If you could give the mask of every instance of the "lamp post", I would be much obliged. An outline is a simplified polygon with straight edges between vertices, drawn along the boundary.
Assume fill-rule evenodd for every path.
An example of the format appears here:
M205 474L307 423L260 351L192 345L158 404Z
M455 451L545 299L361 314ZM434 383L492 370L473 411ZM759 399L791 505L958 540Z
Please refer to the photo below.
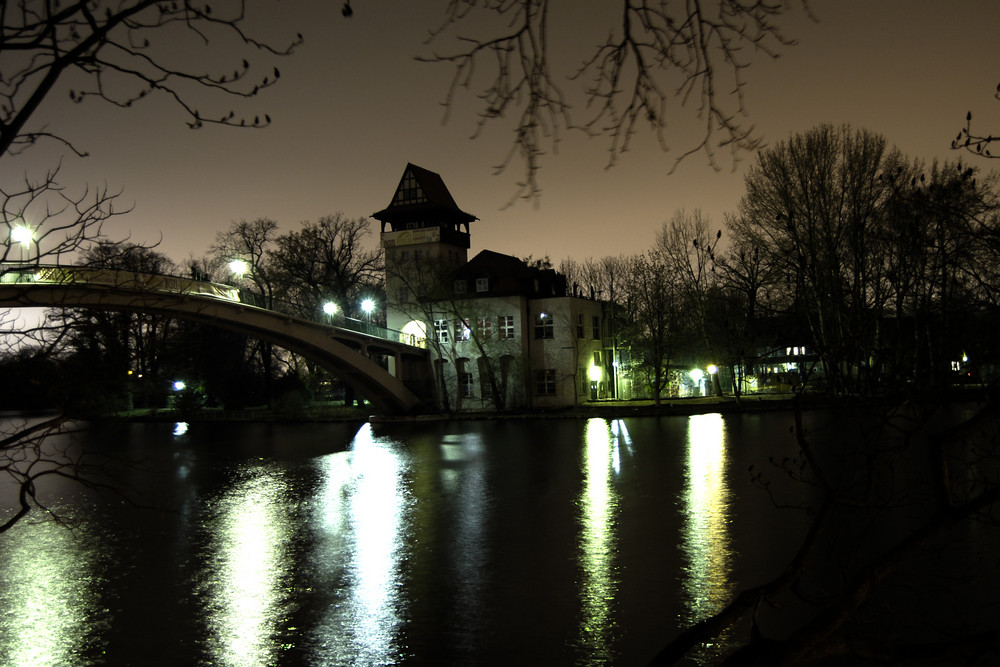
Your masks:
M707 370L711 379L713 391L713 395L718 396L722 396L721 384L718 375L718 367L714 364L710 364L707 368Z

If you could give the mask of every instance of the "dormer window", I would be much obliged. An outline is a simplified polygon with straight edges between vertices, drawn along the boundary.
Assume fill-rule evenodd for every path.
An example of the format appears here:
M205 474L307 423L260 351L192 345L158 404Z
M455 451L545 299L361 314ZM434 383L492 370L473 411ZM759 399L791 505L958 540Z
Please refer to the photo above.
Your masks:
M489 279L486 277L476 278L476 292L487 292L489 289Z

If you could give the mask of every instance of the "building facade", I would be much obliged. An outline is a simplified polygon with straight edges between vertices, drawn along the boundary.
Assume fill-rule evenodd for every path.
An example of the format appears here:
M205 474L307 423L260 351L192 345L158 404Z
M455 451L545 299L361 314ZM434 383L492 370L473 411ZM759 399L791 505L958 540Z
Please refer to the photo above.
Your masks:
M567 293L566 278L549 268L530 266L516 257L484 250L469 261L470 225L478 218L459 209L439 174L408 164L388 206L372 216L381 223L381 242L385 252L387 327L425 338L432 352L439 406L451 410L500 410L518 408L561 408L609 396L611 360L604 344L604 316L601 302Z

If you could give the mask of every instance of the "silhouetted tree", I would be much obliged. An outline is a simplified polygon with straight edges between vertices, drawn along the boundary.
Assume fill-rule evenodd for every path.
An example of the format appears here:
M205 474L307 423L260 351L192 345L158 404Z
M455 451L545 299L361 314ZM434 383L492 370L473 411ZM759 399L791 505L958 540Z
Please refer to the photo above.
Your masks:
M739 215L731 219L733 238L768 255L767 263L782 268L785 292L793 294L797 317L807 324L813 343L825 362L828 377L835 391L871 388L872 355L886 299L884 254L880 242L885 202L890 190L881 174L893 171L902 160L899 152L889 148L884 138L865 131L824 125L762 151L746 176L747 191L739 204ZM856 379L851 369L860 370Z
M688 340L696 343L690 351L692 360L702 365L721 363L718 346L711 336L713 325L710 319L711 300L717 290L718 282L715 272L715 250L721 238L721 230L711 234L708 220L702 216L699 209L690 214L684 211L677 211L668 223L664 224L657 233L654 248L666 267L666 275L676 283L677 306L684 314L683 320L691 334ZM713 374L713 392L717 395L722 393L718 374Z
M338 213L322 218L315 223L305 222L300 229L277 237L268 260L275 282L279 285L285 302L294 310L293 314L313 319L321 312L323 303L332 300L344 314L359 317L361 301L375 290L381 292L383 262L381 249L368 251L363 242L370 230L370 222L364 218L350 219Z
M605 6L607 20L605 40L582 49L580 60L564 74L556 69L563 60L552 55L554 36L564 30L580 31L573 13L597 9L576 9L560 15L549 0L490 0L484 3L454 0L447 4L445 22L431 34L432 43L441 44L454 33L454 42L418 59L453 65L454 74L444 102L449 111L455 106L461 89L475 89L480 106L477 134L498 118L513 118L513 146L498 168L501 172L515 157L524 163L524 176L517 194L532 198L541 192L537 178L542 156L557 143L565 129L577 129L589 135L604 135L609 141L609 164L616 163L640 128L647 127L666 150L668 124L676 121L684 104L693 102L700 127L692 143L683 148L676 162L699 151L716 167L716 152L723 147L734 152L757 149L761 143L752 126L745 121L743 92L746 71L755 55L774 57L794 42L781 31L780 21L796 2L772 2L767 0L636 3L626 0ZM563 92L563 79L580 86L581 101ZM583 107L584 120L572 120L571 111Z
M640 374L653 397L656 405L660 405L662 393L669 385L669 366L681 342L681 302L678 287L661 255L653 250L643 255L637 255L628 260L628 278L624 288L625 298L623 316L628 320L620 320L623 338L630 344L631 372Z
M280 74L276 66L250 66L253 54L273 56L288 54L302 41L299 35L280 48L254 36L247 28L245 0L217 5L182 0L173 3L154 0L127 0L120 2L85 0L57 3L40 0L17 0L6 3L0 19L0 157L18 153L43 138L53 138L73 148L73 141L58 130L33 125L34 116L44 100L68 85L73 103L97 98L119 107L130 107L149 95L157 95L178 105L188 117L187 124L194 129L206 123L259 127L269 124L267 115L249 118L229 109L207 114L203 109L213 106L212 96L250 98L277 82ZM198 57L177 59L178 44L202 54ZM238 47L223 54L221 46Z

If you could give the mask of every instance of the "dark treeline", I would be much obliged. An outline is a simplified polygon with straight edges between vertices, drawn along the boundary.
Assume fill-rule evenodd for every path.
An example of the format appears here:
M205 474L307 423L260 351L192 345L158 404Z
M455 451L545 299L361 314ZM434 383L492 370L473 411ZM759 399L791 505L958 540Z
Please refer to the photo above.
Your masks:
M656 395L666 387L670 366L724 366L733 391L740 391L741 379L760 373L763 354L789 345L808 346L817 358L811 369L830 393L869 394L878 391L938 391L957 379L953 364L960 361L963 374L986 378L994 361L990 333L997 321L1000 220L996 178L959 162L927 165L901 154L879 135L846 127L821 126L762 151L746 175L746 194L717 230L698 212L677 212L658 232L654 246L641 255L561 263L572 283L593 286L596 293L615 304L613 321L619 345L629 348L633 364Z

